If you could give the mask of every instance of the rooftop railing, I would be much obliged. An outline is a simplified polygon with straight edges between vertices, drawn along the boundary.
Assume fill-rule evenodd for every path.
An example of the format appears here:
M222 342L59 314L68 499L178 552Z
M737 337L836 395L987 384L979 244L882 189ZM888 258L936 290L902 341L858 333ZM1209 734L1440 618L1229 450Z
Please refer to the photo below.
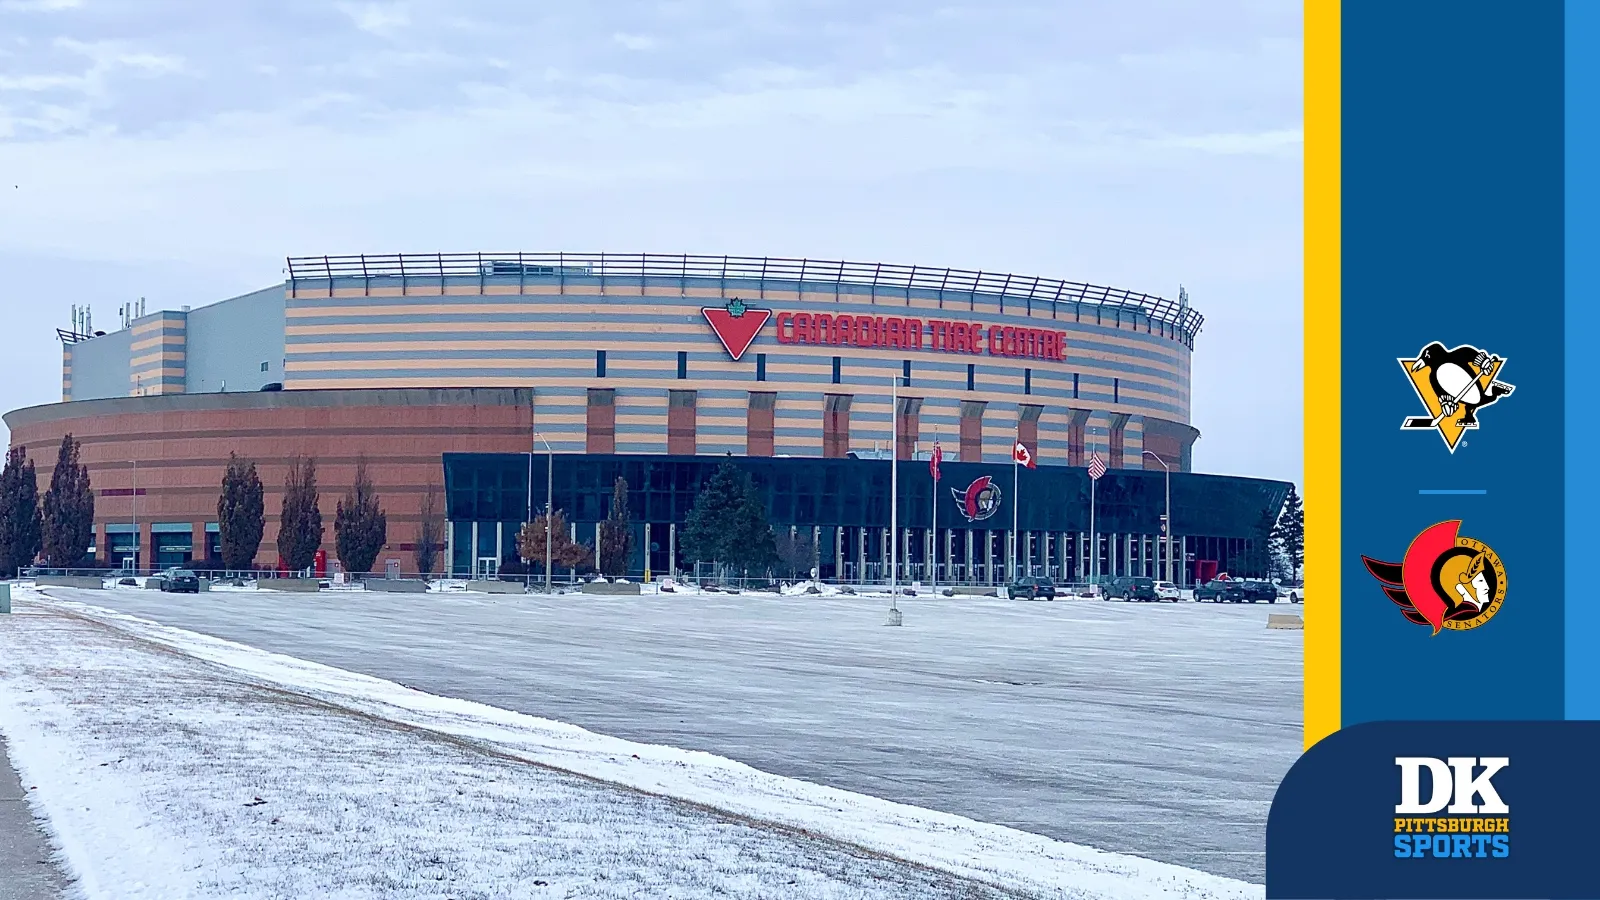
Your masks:
M864 286L894 292L920 292L951 300L977 294L1022 303L1031 311L1034 304L1069 304L1094 307L1136 314L1174 330L1175 336L1191 346L1204 318L1186 302L1106 286L1014 274L909 265L790 258L604 253L454 253L289 257L287 266L291 281L359 279L498 278L653 278L734 280Z

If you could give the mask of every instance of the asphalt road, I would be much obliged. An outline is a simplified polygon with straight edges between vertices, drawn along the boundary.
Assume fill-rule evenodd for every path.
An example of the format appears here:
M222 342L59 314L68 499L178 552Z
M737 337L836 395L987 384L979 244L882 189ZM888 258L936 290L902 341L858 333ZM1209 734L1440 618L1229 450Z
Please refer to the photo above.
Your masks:
M746 595L594 597L235 592L175 596L133 589L98 591L50 589L50 594L100 605L266 649L395 681L436 694L475 700L630 739L713 752L765 770L1099 847L1262 882L1265 821L1274 789L1300 751L1302 632L1265 629L1266 613L1295 611L1279 606L925 599L903 601L905 627L883 627L884 603L873 599Z

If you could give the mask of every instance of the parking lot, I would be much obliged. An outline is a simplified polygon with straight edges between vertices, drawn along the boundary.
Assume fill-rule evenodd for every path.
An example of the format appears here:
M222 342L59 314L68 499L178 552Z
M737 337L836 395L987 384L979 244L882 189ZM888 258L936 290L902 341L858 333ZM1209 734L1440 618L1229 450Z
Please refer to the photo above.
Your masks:
M624 597L446 594L219 592L180 596L125 588L103 591L52 588L51 593L405 684L572 723L606 734L717 753L769 771L1057 837L1260 882L1265 818L1276 785L1300 751L1302 632L1265 629L1267 612L1299 611L1284 604L1045 602L927 597L901 600L905 626L886 628L884 602L876 598L713 594Z

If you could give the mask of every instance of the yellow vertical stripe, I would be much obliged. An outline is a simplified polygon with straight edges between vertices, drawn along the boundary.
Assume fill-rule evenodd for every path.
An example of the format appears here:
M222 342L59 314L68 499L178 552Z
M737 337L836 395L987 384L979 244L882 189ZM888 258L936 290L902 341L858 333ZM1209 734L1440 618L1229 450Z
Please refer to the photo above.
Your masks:
M1304 377L1304 501L1306 529L1304 667L1304 740L1307 748L1341 727L1341 586L1340 582L1341 422L1341 317L1341 21L1339 0L1307 0L1305 7L1305 140L1304 317L1306 358L1333 359L1336 365L1307 366Z

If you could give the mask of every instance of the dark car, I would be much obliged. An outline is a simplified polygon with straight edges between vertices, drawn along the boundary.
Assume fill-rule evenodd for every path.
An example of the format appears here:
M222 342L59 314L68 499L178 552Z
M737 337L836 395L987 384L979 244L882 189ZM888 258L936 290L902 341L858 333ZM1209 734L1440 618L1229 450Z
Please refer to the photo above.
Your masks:
M1230 602L1235 603L1244 602L1246 598L1246 591L1240 582L1229 579L1215 579L1202 585L1197 586L1194 591L1195 601L1200 602L1208 601L1215 602Z
M1056 595L1056 588L1052 579L1045 577L1024 576L1018 578L1008 586L1008 594L1012 599L1045 600L1054 600Z
M199 579L194 571L178 569L169 571L163 574L161 584L162 592L183 593L199 593Z
M1278 591L1276 586L1269 581L1255 580L1244 580L1239 583L1244 591L1246 601L1252 603L1262 600L1271 603L1276 603L1278 598Z
M1107 587L1106 600L1119 599L1131 601L1140 601L1155 602L1159 600L1155 588L1156 580L1152 578L1128 576L1114 578Z

